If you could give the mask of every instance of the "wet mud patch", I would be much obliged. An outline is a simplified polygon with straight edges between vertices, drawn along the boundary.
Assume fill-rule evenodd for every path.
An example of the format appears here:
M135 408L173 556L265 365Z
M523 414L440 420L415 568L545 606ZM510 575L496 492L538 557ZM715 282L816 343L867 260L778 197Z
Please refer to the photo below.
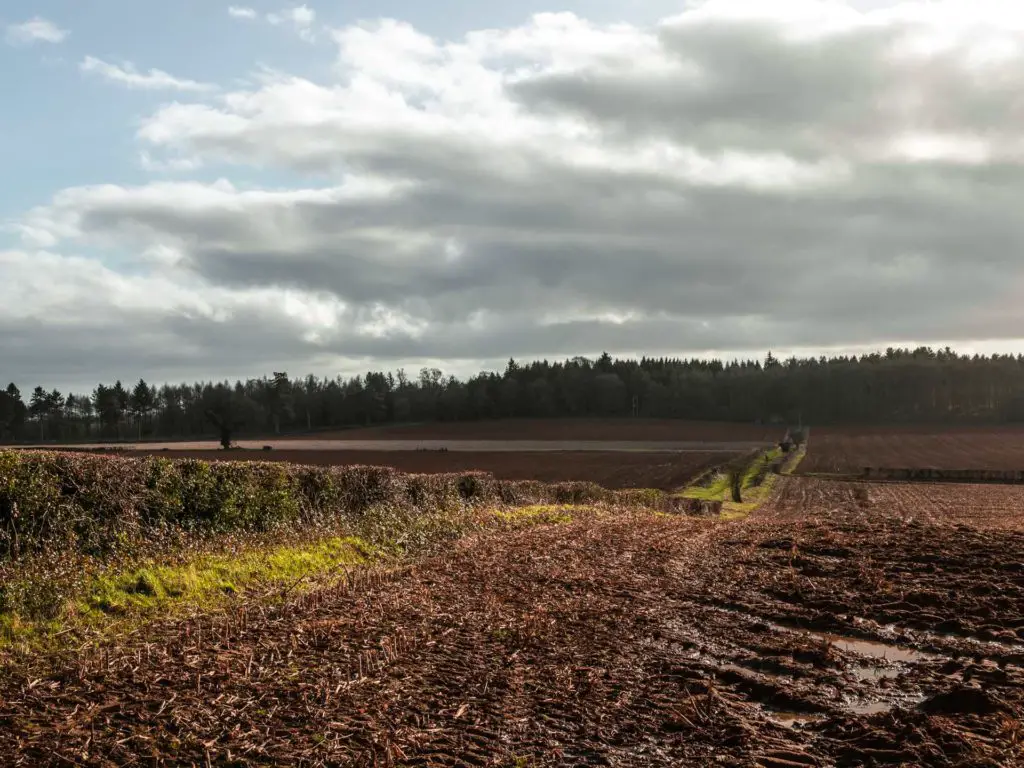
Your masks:
M1024 535L1006 526L982 528L916 516L911 509L877 508L875 494L859 485L786 478L762 513L718 541L695 581L693 600L707 616L723 617L727 626L708 618L711 637L728 638L735 647L728 671L748 667L783 676L794 696L810 706L773 706L770 698L750 690L772 722L809 738L812 749L838 764L957 765L970 763L963 755L977 753L985 765L1024 765L1021 730L1024 648L1024 583L1018 563L1024 562ZM788 636L803 651L780 663L784 641ZM678 563L693 573L692 562Z

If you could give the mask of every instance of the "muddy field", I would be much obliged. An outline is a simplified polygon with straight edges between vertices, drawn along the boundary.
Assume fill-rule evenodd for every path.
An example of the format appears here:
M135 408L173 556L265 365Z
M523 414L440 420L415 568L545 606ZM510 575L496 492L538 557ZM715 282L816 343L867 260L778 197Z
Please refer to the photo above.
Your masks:
M933 525L967 525L983 529L999 528L1024 532L1024 487L1013 485L916 483L872 483L839 485L845 495L853 494L859 504L871 510L872 514L884 515L887 510L898 510L909 519ZM810 489L828 489L834 486L807 481L801 488Z
M688 442L693 441L724 442L778 442L785 435L786 425L759 425L739 423L689 421L665 419L517 419L494 421L439 423L354 429L328 433L318 433L315 437L323 439L358 440L535 440L586 441Z
M707 468L721 464L731 458L731 454L694 452L678 453L641 453L631 452L609 453L588 452L584 453L531 453L392 451L305 451L276 450L268 451L158 451L141 453L169 458L199 458L204 460L283 461L300 464L323 465L388 465L405 472L429 474L468 471L488 472L501 479L520 480L538 480L546 482L579 481L594 482L608 488L656 488L662 490L674 490L684 486Z
M902 468L1024 470L1024 431L1009 429L997 429L982 431L965 431L943 430L935 433L887 431L861 432L853 430L815 430L811 434L807 456L799 467L803 473L860 473L865 467Z
M751 518L730 522L627 513L461 541L449 554L402 570L288 598L283 604L240 602L230 615L155 627L109 651L86 651L55 662L36 658L0 676L0 753L11 765L240 765L477 766L591 765L632 766L1020 766L1024 759L1024 534L1003 523L1004 511L968 516L932 501L926 514L909 489L780 477L776 498Z

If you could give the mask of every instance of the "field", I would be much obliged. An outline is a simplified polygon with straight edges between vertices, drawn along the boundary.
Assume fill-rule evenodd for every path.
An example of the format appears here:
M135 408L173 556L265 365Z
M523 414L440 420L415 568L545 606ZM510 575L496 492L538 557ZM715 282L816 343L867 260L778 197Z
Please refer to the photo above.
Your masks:
M239 590L212 604L165 612L120 634L92 635L52 648L20 647L0 656L0 754L12 765L107 765L598 766L1021 766L1024 754L1024 486L850 482L786 474L771 477L759 504L728 508L721 518L674 513L670 495L606 495L591 487L481 486L479 500L451 511L418 511L365 522L373 508L346 518L360 536L393 537L386 527L446 532L417 554L344 565L343 578L315 573L302 584ZM613 465L651 485L673 486L673 454L528 454L523 473L565 475L557 460L610 462L593 476L614 482ZM388 476L368 487L361 468L296 470L296 488L307 488L309 474L400 499L444 498L466 486L458 475ZM509 454L423 454L415 460L454 470L454 462L509 462ZM257 466L261 489L283 464L222 465L224 482ZM110 486L152 471L137 459L87 459L122 462Z
M608 488L680 489L704 471L759 447L769 447L783 436L784 428L739 424L661 420L519 420L382 427L259 440L238 440L239 451L222 452L214 441L124 444L117 453L214 460L268 461L327 466L384 465L411 473L442 473L474 470L488 472L501 479L553 482L574 481L594 482ZM102 449L100 444L76 448Z
M681 442L779 442L786 431L786 425L760 425L737 423L647 419L513 419L481 422L457 422L350 429L331 433L318 433L315 437L323 439L358 440L465 440L592 441Z
M663 490L674 490L682 487L703 471L729 459L732 454L698 452L670 453L618 452L456 452L414 451L290 450L226 452L177 451L137 453L178 459L188 457L212 460L275 461L312 465L346 466L351 465L386 465L408 473L442 473L472 471L488 472L501 479L552 482L571 481L594 482L608 488L653 488Z
M866 467L901 468L1024 470L1024 430L1012 429L966 430L928 430L920 428L916 430L904 429L863 430L845 429L813 429L807 458L800 467L804 473L859 473Z

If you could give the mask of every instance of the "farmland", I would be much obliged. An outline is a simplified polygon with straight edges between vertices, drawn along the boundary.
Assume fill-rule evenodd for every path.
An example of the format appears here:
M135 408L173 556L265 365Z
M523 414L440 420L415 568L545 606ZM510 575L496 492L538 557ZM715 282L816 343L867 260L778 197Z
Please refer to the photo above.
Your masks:
M399 500L408 513L372 518L373 506L343 519L351 534L380 541L430 530L424 545L403 555L344 562L344 579L315 573L299 589L259 586L132 625L130 632L92 636L48 650L27 646L8 651L0 678L0 751L12 764L401 765L831 766L846 765L1016 766L1024 763L1024 487L845 482L802 476L775 476L760 506L746 515L694 517L673 513L669 495L620 496L589 486L550 486L517 480L464 482L457 473L407 477L391 470L296 465L316 457L275 449L279 463L210 465L222 482L258 482L260 504L278 504L278 494L336 486L337 504L366 497ZM695 455L666 453L390 453L370 453L391 463L412 456L427 473L490 468L561 480L573 466L588 467L602 483L673 488ZM110 461L110 493L164 466L160 458L67 458L80 487ZM149 503L149 491L140 487L135 503ZM468 487L475 496L450 507ZM50 457L24 459L46 467Z
M569 419L563 420L517 420L366 428L279 438L237 441L238 451L222 452L214 441L122 444L115 449L118 454L159 456L172 459L193 458L220 461L267 461L330 466L383 465L410 473L488 472L501 479L552 482L572 481L593 482L611 489L628 488L679 489L706 470L761 447L769 447L783 437L784 428L739 424L640 419L626 420ZM77 446L83 450L103 450L104 446L98 444Z
M778 442L786 431L785 425L760 425L740 423L676 420L672 419L510 419L494 421L456 422L375 427L316 434L322 439L359 440L480 440L666 442Z
M1024 430L1003 428L983 429L870 429L814 429L807 457L800 467L805 473L857 473L868 467L906 468L1024 470Z
M344 466L387 465L403 472L436 474L482 470L501 479L552 482L570 481L593 482L608 488L653 488L661 490L674 490L682 487L704 470L724 462L734 455L730 453L691 451L681 453L607 452L475 452L328 450L286 450L222 452L209 450L154 452L134 452L141 455L218 460L269 461L308 465Z

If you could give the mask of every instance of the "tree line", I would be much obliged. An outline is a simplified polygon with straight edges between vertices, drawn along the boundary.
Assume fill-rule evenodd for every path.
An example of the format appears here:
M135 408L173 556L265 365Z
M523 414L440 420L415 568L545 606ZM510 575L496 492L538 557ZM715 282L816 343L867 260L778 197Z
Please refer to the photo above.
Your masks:
M432 368L411 377L403 370L333 378L291 378L284 372L245 381L154 386L142 380L131 386L100 384L89 394L65 394L38 385L26 398L13 383L0 393L0 441L47 441L206 437L226 428L237 434L266 434L405 422L460 421L525 417L647 417L749 422L813 423L999 422L1024 420L1024 355L971 356L923 347L863 355L780 360L769 353L764 360L733 361L663 358L615 359L606 353L595 359L577 357L561 362L520 363L511 358L503 372L484 372L463 381Z

